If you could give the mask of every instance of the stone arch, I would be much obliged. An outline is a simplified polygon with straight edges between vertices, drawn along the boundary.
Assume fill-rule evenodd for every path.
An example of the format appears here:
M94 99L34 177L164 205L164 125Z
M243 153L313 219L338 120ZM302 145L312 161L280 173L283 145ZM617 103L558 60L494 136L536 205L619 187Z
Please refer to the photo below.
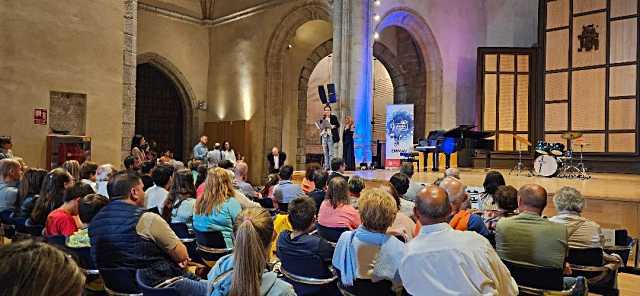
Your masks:
M298 83L298 119L297 124L298 134L296 152L296 165L297 169L303 169L306 161L305 148L305 136L304 132L299 132L306 129L308 93L308 85L310 77L319 62L333 52L333 40L329 39L314 49L307 59L300 72ZM382 43L374 42L373 54L386 68L391 78L394 89L394 101L402 102L406 100L407 92L407 80L402 72L401 67L393 53Z
M436 39L428 24L420 14L409 8L403 8L391 9L376 27L376 32L381 32L388 27L395 26L402 28L409 33L417 44L424 60L427 81L426 92L426 102L425 131L442 128L442 111L443 69L442 56Z
M156 53L148 52L137 55L137 65L148 63L155 66L168 76L177 87L179 91L179 95L183 108L183 125L185 128L183 134L183 159L186 160L190 157L190 148L193 143L197 142L198 135L194 132L198 130L198 124L197 101L194 92L185 76L182 73L175 65L166 58ZM135 115L135 104L133 107Z
M282 146L283 116L281 112L283 108L285 93L285 66L284 59L287 48L288 42L295 34L297 28L307 22L315 20L323 20L331 23L331 11L328 1L312 0L291 9L276 27L271 36L265 58L266 76L264 107L266 114L264 122L264 138L261 155L265 154L272 146ZM264 166L265 162L259 162ZM264 170L261 168L260 173Z

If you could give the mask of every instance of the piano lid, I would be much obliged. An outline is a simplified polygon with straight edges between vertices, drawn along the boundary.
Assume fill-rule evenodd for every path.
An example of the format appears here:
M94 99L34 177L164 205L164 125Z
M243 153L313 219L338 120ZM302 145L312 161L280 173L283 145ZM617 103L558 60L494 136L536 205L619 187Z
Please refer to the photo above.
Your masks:
M491 132L473 131L473 129L477 126L473 125L461 125L444 133L444 137L457 138L465 138L480 139L484 139L492 136L496 133Z

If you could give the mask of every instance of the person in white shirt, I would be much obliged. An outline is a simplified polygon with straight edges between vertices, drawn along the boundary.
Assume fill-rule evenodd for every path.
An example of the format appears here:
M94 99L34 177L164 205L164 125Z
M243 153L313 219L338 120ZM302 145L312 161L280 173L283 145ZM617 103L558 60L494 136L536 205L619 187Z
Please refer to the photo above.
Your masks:
M400 276L406 290L413 295L425 295L426 290L431 295L518 295L518 289L517 284L488 241L480 235L471 231L455 231L446 221L452 210L445 190L435 186L429 186L418 192L414 213L422 225L419 235L407 244L407 252L400 265Z
M233 148L231 146L229 141L224 141L222 147L223 159L231 161L234 165L235 165L237 161L235 152Z
M154 184L155 185L149 188L145 191L146 196L145 199L145 209L151 209L155 207L158 209L158 213L161 213L165 201L169 192L170 182L172 177L173 171L173 167L166 165L159 165L153 169L151 174Z

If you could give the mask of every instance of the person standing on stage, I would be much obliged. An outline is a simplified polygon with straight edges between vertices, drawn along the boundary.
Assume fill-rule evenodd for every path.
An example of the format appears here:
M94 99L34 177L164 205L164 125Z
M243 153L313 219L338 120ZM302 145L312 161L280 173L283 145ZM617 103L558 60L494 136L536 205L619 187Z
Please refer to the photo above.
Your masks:
M207 141L208 143L208 138L206 135L202 135L198 144L195 145L193 149L193 158L202 161L204 161L208 152Z
M349 171L354 171L356 166L355 167L354 134L354 130L355 130L353 118L350 116L345 117L345 124L343 132L343 158L345 162L346 168Z
M332 108L327 104L324 108L323 119L322 117L321 122L329 121L329 125L323 124L321 130L321 143L323 148L324 158L324 168L329 171L332 158L336 157L336 146L340 140L339 131L340 125L337 116L331 114Z
M283 152L279 151L278 147L274 146L271 151L267 156L268 165L268 169L269 173L278 173L280 168L284 165L287 156L285 152Z

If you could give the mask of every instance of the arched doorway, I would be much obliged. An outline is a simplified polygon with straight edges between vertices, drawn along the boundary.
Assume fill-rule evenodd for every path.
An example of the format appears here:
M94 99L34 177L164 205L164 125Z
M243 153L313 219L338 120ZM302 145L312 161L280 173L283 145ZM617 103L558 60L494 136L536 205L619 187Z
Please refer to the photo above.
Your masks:
M185 111L185 107L182 101L179 86L163 71L157 66L151 63L144 63L137 65L136 77L137 81L136 86L136 98L135 133L144 135L146 139L155 141L159 152L171 150L177 159L184 160L185 151L183 143L185 128L185 122L184 117Z

